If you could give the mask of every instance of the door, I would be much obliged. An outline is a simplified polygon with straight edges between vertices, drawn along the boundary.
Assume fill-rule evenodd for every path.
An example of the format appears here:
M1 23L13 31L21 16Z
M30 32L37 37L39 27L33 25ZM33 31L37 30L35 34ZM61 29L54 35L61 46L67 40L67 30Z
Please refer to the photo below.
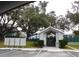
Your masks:
M56 41L55 37L49 37L49 39L48 37L46 41L47 41L46 45L47 43L47 46L55 46L55 41Z

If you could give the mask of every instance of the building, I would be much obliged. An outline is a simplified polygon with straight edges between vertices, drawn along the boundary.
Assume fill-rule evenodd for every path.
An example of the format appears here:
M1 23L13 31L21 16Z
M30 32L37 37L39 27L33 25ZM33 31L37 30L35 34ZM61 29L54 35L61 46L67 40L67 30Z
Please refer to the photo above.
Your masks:
M56 28L54 28L51 26L48 27L48 28L41 30L43 31L37 32L37 35L39 35L39 39L42 40L44 40L44 46L50 46L59 47L59 40L63 40L63 36L64 34L63 30L60 30Z

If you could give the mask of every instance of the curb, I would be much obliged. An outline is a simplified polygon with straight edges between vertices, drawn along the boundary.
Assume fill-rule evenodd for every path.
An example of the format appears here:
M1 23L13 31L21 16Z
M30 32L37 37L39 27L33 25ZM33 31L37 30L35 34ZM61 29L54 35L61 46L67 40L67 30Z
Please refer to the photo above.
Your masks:
M60 49L56 50L52 49L54 50L50 49L52 50L48 49L38 48L0 48L0 50L4 50L2 49L7 50L7 49L10 50L16 50L23 51L21 50L25 51L29 51L27 52L32 51L40 51L41 49L41 52L55 52L68 51L79 52L79 50L77 49L70 50L66 49ZM70 47L70 46L69 45L69 47Z

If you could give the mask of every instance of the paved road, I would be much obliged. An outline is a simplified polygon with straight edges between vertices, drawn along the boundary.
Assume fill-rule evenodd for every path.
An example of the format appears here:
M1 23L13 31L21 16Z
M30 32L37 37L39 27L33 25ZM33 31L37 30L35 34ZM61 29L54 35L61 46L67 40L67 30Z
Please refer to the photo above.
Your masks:
M12 50L6 49L7 50L3 49L0 49L0 57L79 57L79 52L67 51L52 51L52 52L44 50L37 50L33 51L25 50L15 50L17 49Z

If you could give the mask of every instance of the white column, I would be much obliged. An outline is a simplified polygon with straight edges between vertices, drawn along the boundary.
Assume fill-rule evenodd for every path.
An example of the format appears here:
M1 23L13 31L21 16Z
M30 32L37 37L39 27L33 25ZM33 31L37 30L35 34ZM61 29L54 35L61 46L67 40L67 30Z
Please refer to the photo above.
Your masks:
M41 33L40 36L40 40L44 40L44 44L46 47L46 34L45 33Z
M44 35L44 46L46 46L46 33L42 34Z
M59 35L60 34L56 33L56 47L59 48Z

